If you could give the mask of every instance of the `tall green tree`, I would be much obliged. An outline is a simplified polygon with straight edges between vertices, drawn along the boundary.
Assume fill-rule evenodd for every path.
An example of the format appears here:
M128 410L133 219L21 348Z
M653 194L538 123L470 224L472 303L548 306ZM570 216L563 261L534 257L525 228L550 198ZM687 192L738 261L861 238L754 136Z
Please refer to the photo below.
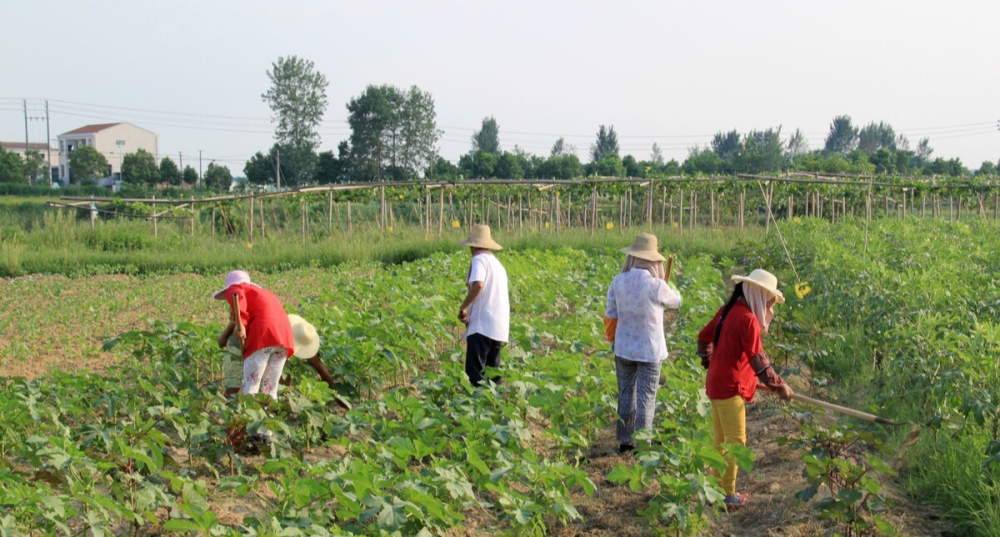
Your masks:
M598 163L606 158L610 156L619 157L619 147L617 135L612 124L608 129L604 125L600 125L596 141L591 147L591 157L593 163Z
M181 184L182 176L181 171L175 162L168 157L163 157L160 162L159 170L160 172L160 180L169 183L170 185L177 186Z
M725 133L721 132L716 133L711 143L712 150L725 162L731 166L737 158L741 149L741 138L739 133L735 129Z
M825 150L829 152L838 153L846 155L856 148L858 141L858 129L853 125L851 117L847 115L842 115L834 118L830 126L829 132L825 141Z
M703 148L696 146L689 149L689 154L682 166L683 172L688 175L694 175L699 173L709 175L719 173L725 164L719 156L714 151L707 147Z
M495 167L494 174L497 178L508 179L522 179L524 176L524 170L520 163L517 155L510 152L503 152L498 159Z
M0 144L0 183L21 183L25 182L26 176L24 170L24 164L19 154L13 151L9 151L5 149Z
M460 169L454 164L444 158L439 156L428 168L425 173L425 178L433 180L452 180L457 179L460 173Z
M499 127L495 118L491 116L483 119L480 130L474 132L472 136L472 152L482 151L496 155L499 155L501 151L499 136Z
M809 152L809 143L801 129L797 129L790 137L786 145L785 155L788 160L792 160Z
M784 144L780 136L781 127L760 131L754 130L745 135L735 160L732 164L733 170L742 173L755 173L780 171L786 163L784 151Z
M426 169L436 156L436 143L441 133L436 127L436 115L432 96L415 86L405 91L390 85L375 86L370 84L360 96L351 99L347 106L349 113L348 121L352 130L350 141L351 172L357 179L366 180L404 179L414 177Z
M309 179L315 167L315 151L321 141L317 129L325 113L327 102L326 90L328 82L325 76L316 70L312 61L293 56L279 58L266 73L272 86L261 97L272 109L272 120L276 121L275 138L282 151L282 183L293 187Z
M232 182L232 175L227 166L219 165L214 162L210 162L204 176L204 183L207 189L222 191L228 191Z
M859 131L858 140L858 149L868 154L874 153L880 149L885 148L895 150L896 146L896 135L894 129L890 124L883 122L871 122Z
M107 159L92 146L88 146L78 147L69 153L69 173L71 182L81 183L85 181L92 181L109 176L109 167Z
M622 160L622 164L625 170L625 175L628 177L642 177L644 173L644 170L635 157L631 155L626 155Z
M275 157L277 145L271 147L268 156L258 151L245 163L244 170L244 174L250 184L261 185L276 184L276 163Z
M662 150L658 144L654 142L652 146L652 150L650 160L654 168L661 168L665 165L665 161Z
M981 166L977 171L975 175L980 176L993 177L997 175L997 166L991 161L984 161Z
M490 153L480 150L473 153L471 164L471 169L472 177L477 178L490 178L495 177L496 169L498 158L496 154Z
M193 185L197 183L198 179L198 173L192 166L188 165L187 167L186 165L182 174L182 179L185 184L189 185Z
M48 166L44 157L40 151L33 149L27 149L25 153L23 165L25 175L28 182L33 183L39 182L43 180L47 181L46 176L48 172Z
M929 142L929 137L924 137L919 140L916 151L916 156L921 162L925 162L929 160L934 151Z
M553 145L550 152L550 156L556 157L561 156L565 154L571 153L575 153L575 148L565 143L564 137L560 137Z
M121 166L122 178L123 182L130 184L138 184L150 186L155 186L160 180L160 171L152 154L141 148L136 151L125 155Z

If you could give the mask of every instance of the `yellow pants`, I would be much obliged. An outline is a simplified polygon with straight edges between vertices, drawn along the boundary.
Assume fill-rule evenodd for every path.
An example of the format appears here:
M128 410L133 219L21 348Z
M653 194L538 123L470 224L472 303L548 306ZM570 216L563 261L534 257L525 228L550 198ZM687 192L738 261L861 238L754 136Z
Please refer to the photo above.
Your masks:
M746 445L746 428L745 405L742 396L738 395L724 400L711 400L715 448L721 452L727 461L726 472L721 481L722 486L726 495L736 495L736 488L737 466L733 458L725 457L726 453L722 448L722 444L733 444Z

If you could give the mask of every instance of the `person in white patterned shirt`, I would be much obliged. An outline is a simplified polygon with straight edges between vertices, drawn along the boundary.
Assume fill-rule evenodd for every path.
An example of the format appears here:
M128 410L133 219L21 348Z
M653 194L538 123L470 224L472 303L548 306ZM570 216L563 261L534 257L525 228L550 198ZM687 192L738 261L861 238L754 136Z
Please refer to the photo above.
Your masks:
M616 321L613 340L618 388L618 421L616 434L621 454L635 449L633 434L640 429L652 427L661 366L668 356L663 327L664 308L678 309L681 302L681 295L665 281L663 262L665 258L658 252L656 235L643 233L638 235L631 246L622 250L627 256L621 272L613 280L608 291L605 317Z

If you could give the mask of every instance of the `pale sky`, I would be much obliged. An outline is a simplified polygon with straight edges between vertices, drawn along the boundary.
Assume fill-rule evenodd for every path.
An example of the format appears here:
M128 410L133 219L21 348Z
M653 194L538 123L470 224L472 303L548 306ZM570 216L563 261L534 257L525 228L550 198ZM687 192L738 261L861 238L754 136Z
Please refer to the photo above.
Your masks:
M623 152L646 160L657 141L667 157L683 161L691 145L706 144L718 130L747 130L781 126L785 139L798 127L806 133L812 149L821 148L832 117L848 113L857 125L884 120L915 142L928 135L936 157L958 157L971 169L1000 158L1000 3L994 0L704 1L513 1L97 0L2 0L0 10L0 141L25 141L22 99L27 98L30 117L44 116L44 99L50 99L51 137L90 123L128 121L159 134L160 154L195 164L198 150L242 176L244 160L274 143L270 111L259 95L268 89L267 68L280 56L296 55L313 61L330 82L320 150L333 149L348 136L346 103L370 84L416 85L433 95L442 138L439 152L453 161L470 149L469 137L486 115L498 118L502 149L522 148L545 156L559 135L576 146L583 161L600 125L615 125ZM30 142L45 142L45 121L32 118L28 127Z

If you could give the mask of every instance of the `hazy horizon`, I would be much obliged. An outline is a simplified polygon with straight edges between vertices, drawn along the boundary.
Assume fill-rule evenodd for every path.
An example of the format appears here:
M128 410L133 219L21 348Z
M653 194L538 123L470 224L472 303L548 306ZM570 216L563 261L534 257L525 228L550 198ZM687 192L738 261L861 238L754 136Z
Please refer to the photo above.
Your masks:
M970 170L1000 158L1000 107L997 103L996 31L1000 2L738 2L734 0L701 3L631 2L536 2L482 3L439 1L415 2L199 2L183 0L135 3L117 0L96 3L13 1L4 6L5 20L19 22L0 34L0 67L4 81L0 96L0 141L24 142L25 128L21 99L29 99L29 141L45 142L44 99L49 99L52 137L87 124L126 121L159 133L160 155L193 163L202 149L204 162L219 161L241 176L244 162L257 151L266 152L273 142L272 114L260 96L268 89L267 69L281 55L311 59L330 82L320 150L332 150L349 135L345 104L370 84L416 85L434 96L441 155L453 161L471 148L470 137L485 116L497 117L503 150L518 147L543 156L562 135L584 161L600 125L615 125L623 153L648 160L654 141L667 157L683 161L690 146L707 144L717 131L781 128L784 139L801 128L813 149L821 148L833 116L847 113L858 127L873 121L887 121L913 145L928 136L936 157L959 158Z

